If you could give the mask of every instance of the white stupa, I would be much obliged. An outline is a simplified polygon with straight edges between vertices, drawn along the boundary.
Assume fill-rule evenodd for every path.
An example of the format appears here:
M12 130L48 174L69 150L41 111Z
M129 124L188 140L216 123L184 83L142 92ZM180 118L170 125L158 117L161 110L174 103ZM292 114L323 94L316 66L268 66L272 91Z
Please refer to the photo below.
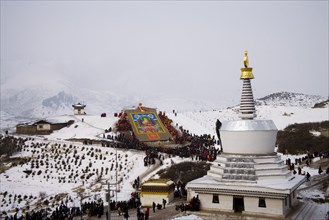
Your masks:
M305 180L305 176L293 175L279 155L275 154L275 145L277 132L277 128L272 120L255 120L256 113L253 95L250 80L254 78L252 70L249 66L247 53L246 51L244 60L245 68L241 68L242 73L240 78L243 80L243 86L240 107L240 116L241 120L229 121L223 121L220 131L223 153L217 157L206 176L189 182L186 187L188 192L188 200L198 195L201 203L201 210L209 210L229 212L241 212L247 214L251 214L281 217L286 216L289 212L298 202L296 194L296 190Z

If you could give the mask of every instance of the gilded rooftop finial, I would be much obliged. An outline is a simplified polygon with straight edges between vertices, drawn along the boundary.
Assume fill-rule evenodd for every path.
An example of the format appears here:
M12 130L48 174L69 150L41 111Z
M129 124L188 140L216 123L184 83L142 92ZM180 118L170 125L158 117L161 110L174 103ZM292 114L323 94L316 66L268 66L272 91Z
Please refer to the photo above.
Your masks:
M242 73L240 77L240 79L253 79L254 77L252 73L252 68L250 67L249 66L248 51L245 51L244 54L244 68L241 68Z
M244 54L245 55L244 58L244 64L245 68L248 68L249 66L248 53L248 51L245 51Z

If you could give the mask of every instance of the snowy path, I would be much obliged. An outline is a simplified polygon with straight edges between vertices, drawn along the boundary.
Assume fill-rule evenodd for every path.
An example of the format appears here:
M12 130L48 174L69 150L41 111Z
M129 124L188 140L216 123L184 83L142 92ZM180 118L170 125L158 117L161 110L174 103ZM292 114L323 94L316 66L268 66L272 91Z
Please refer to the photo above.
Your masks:
M160 161L157 159L155 159L155 164L148 167L148 168L145 172L140 175L139 176L139 177L142 183L144 180L144 178L150 174L158 168L160 167Z

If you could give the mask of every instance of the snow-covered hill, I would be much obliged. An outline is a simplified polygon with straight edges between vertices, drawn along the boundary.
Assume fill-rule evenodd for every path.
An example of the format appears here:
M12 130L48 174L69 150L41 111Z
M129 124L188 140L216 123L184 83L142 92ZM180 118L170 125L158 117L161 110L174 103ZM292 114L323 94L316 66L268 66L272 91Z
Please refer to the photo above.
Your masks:
M256 102L257 105L265 105L280 106L301 107L313 107L314 105L315 104L323 101L327 99L326 98L321 96L315 95L308 95L300 93L286 92L277 92L279 93L274 93L266 96L262 98L257 99Z
M110 92L101 92L83 89L74 89L69 87L65 87L55 92L42 87L34 87L21 90L4 90L1 96L1 101L2 105L1 110L10 115L30 117L45 117L53 115L69 114L73 111L72 104L79 102L87 104L86 111L91 114L98 114L104 112L109 112L120 111L122 107L128 105L134 101Z
M30 141L24 146L24 150L15 157L29 157L38 158L25 163L21 166L14 167L1 174L1 192L6 192L11 195L20 194L27 197L27 202L18 200L13 202L2 194L0 198L6 201L0 211L10 210L14 207L21 207L29 203L33 206L42 193L49 198L64 192L66 200L72 199L69 205L77 205L79 198L76 189L84 188L85 195L96 198L105 198L106 180L114 178L115 174L113 169L107 172L101 167L112 167L115 160L115 149L103 147L99 144L85 145L66 141L72 138L78 139L87 138L97 140L103 139L104 130L113 127L118 118L110 114L106 117L88 114L83 116L74 116L73 113L59 116L44 117L50 121L62 121L74 120L74 124L48 135L43 138L37 137L35 141ZM169 110L166 114L173 120L173 126L181 126L195 135L210 134L215 136L215 123L217 119L221 121L238 119L238 106L219 110L187 111L182 111L175 109L175 113ZM328 120L328 106L321 108L280 106L265 105L257 107L257 119L272 119L278 128L282 129L292 123L313 122ZM133 189L131 184L137 176L141 175L148 169L143 166L144 153L139 151L117 149L123 169L118 173L121 181L118 197L121 201L129 198ZM70 96L65 93L61 93L45 101L45 107L55 108L63 103L68 103L75 100L74 96ZM166 157L162 168L170 166L171 160L177 162L184 161L178 157ZM318 170L304 168L306 172L316 175ZM88 177L82 174L88 170L94 170L93 175ZM47 158L48 165L41 161L43 157ZM23 171L33 169L32 174L27 174ZM157 170L151 172L147 177L154 175ZM11 117L2 112L1 117ZM159 112L164 110L158 107ZM301 156L288 156L292 158ZM66 166L70 166L69 170ZM28 196L25 192L29 192Z
M68 205L76 207L79 202L78 189L84 189L84 194L92 199L105 198L107 180L113 180L115 175L114 169L106 171L103 167L112 167L115 161L115 149L100 146L100 144L84 145L65 141L71 138L79 138L102 139L104 130L114 126L117 119L113 115L103 118L98 115L75 116L71 115L54 116L46 118L52 121L62 121L75 120L74 124L53 133L42 138L36 137L35 141L28 141L23 151L14 156L18 158L29 157L34 158L20 166L16 166L1 174L1 189L0 200L5 201L0 211L10 211L16 207L20 208L27 204L34 206L43 193L46 200L57 195L64 195L63 200L68 201ZM221 121L238 119L238 107L209 111L180 111L176 110L177 114L166 112L173 121L173 125L182 126L194 134L210 134L215 136L215 123L217 119ZM328 108L318 108L275 106L257 106L257 114L259 119L272 119L280 130L288 125L294 123L323 121L328 119ZM133 190L132 183L136 177L143 174L147 168L143 166L144 152L118 149L119 163L123 168L119 173L120 185L119 200L125 200L130 198L130 194ZM148 178L155 174L157 170L171 165L171 160L178 162L184 161L178 157L171 157L165 156L163 166L149 173ZM9 193L11 196L20 195L27 198L23 201L18 198L15 202L9 198ZM313 175L317 175L317 170L306 168L302 168ZM48 102L56 104L57 97ZM32 174L27 174L23 171L32 170ZM292 158L304 156L303 155L288 157ZM4 196L5 191L8 195Z
M44 118L56 115L71 114L73 111L72 104L76 104L78 102L86 104L86 109L87 114L96 115L100 114L104 112L111 114L115 112L119 112L123 109L137 106L140 101L146 106L154 107L162 110L163 111L172 111L172 109L177 109L181 111L202 110L213 109L211 103L203 101L190 99L190 100L175 98L149 97L129 97L114 93L110 91L99 91L76 87L68 83L55 83L51 85L39 85L30 87L16 88L7 88L7 86L1 86L1 109L2 115L6 118L1 118L1 121L16 117L35 118Z

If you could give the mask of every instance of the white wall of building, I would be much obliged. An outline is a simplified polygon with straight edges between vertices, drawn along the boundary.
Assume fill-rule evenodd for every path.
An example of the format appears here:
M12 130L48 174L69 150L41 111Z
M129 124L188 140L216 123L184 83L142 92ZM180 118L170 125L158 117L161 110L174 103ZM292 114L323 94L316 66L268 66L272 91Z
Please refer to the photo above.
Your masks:
M77 115L84 115L85 113L84 109L74 109L74 114Z
M173 192L168 195L169 194L158 194L160 193L152 194L144 194L142 193L140 198L141 200L142 206L152 206L152 205L154 201L157 205L158 203L162 205L162 201L164 198L167 202L167 204L174 200L174 192Z
M233 198L232 196L222 195L218 195L219 201L219 203L213 203L213 194L200 194L199 196L200 204L201 206L199 207L203 210L212 210L216 211L233 212Z
M265 198L266 207L259 207L259 198L257 197L244 197L244 203L245 209L244 213L257 214L262 213L270 215L284 215L284 211L282 207L283 200L279 199Z
M245 196L243 197L244 201L244 209L243 213L248 214L256 215L275 216L284 216L288 214L292 206L298 205L297 195L294 199L292 193L291 196L287 196L287 201L284 200L286 199L265 198L266 207L259 207L259 197L251 197ZM191 190L188 194L188 201L194 197L198 195L201 205L201 210L215 211L230 212L234 212L233 205L233 195L218 195L219 203L213 203L213 194L202 194L198 193L198 194ZM289 197L291 200L291 205L289 203Z
M37 124L37 131L49 131L51 129L51 125L49 124Z

